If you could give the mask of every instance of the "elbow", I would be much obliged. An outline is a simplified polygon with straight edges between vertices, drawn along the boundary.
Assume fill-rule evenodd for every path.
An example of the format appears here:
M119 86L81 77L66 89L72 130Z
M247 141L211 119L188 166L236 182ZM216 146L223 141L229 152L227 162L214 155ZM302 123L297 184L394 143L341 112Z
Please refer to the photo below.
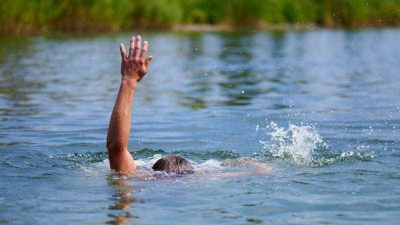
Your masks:
M127 146L120 141L111 139L107 139L107 141L106 146L109 152L111 151L112 152L122 150Z

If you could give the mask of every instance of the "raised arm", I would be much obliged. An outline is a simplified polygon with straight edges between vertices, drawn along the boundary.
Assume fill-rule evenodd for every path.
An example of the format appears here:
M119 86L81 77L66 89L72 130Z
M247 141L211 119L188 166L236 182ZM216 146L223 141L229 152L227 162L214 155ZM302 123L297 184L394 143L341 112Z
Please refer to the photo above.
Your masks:
M141 36L131 37L129 50L129 54L127 55L124 45L120 43L121 61L121 73L122 77L118 95L114 107L109 124L107 139L107 147L109 156L110 168L123 175L131 175L135 173L136 167L134 160L128 150L128 144L131 126L131 115L133 99L136 91L137 83L145 76L149 64L152 58L147 56L148 45L146 41L143 43L143 47L141 50Z

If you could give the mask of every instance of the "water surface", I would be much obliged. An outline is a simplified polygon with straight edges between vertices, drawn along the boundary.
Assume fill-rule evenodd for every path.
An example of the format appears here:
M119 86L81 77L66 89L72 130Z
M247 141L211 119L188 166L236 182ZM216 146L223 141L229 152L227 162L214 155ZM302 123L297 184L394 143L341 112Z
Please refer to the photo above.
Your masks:
M154 58L148 74L139 86L134 105L130 149L142 169L149 168L157 158L170 153L182 155L193 163L197 173L183 177L148 181L118 178L109 172L105 143L108 123L119 85L119 42L128 40L130 34L77 37L45 37L0 39L0 212L0 224L82 224L120 223L137 224L396 224L400 219L400 129L400 31L396 29L356 30L358 31L320 30L301 32L196 33L143 33L144 38L150 42L150 51ZM227 162L246 160L253 159L269 165L272 172L256 176L240 176L221 179L214 175L222 171L240 172L247 167L229 167Z

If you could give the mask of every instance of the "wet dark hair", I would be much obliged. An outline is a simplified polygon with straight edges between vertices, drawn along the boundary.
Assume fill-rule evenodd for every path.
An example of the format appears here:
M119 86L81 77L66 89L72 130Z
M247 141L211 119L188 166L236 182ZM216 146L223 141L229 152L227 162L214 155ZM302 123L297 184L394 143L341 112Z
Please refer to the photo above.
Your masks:
M168 155L158 160L153 166L153 170L158 171L163 171L167 173L174 173L178 174L193 173L194 171L193 167L191 165L187 160L182 157L173 155Z

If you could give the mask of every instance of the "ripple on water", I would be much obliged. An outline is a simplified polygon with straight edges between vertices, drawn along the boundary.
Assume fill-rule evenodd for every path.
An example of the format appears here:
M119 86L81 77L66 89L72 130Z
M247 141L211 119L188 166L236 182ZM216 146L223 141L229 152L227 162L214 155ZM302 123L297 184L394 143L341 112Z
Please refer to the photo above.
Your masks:
M352 151L348 152L342 151L342 152L332 149L325 143L315 127L308 125L304 125L298 126L290 123L287 129L280 127L272 121L265 129L270 137L269 141L260 140L260 143L263 144L263 151L266 156L270 156L290 161L294 163L313 166L324 166L334 164L340 162L356 160L363 161L367 161L371 160L376 156L371 152L354 152Z
M131 223L148 224L216 224L254 224L258 223L285 224L327 224L396 224L399 220L400 184L399 147L400 107L399 102L400 46L398 29L334 30L317 29L308 31L225 33L144 33L155 59L135 98L131 145L133 154L141 170L150 169L155 160L167 154L177 154L189 159L199 173L175 179L148 181L129 179L127 184L108 182L108 178L115 175L110 172L105 143L109 118L120 81L118 43L128 38L129 33L97 36L56 38L52 37L10 38L0 40L0 223L31 224L51 224L55 222L75 224ZM251 160L269 164L273 170L268 174L238 177L248 166ZM254 127L268 118L268 125L259 130L267 132L254 132ZM220 172L227 172L234 177L213 179Z

